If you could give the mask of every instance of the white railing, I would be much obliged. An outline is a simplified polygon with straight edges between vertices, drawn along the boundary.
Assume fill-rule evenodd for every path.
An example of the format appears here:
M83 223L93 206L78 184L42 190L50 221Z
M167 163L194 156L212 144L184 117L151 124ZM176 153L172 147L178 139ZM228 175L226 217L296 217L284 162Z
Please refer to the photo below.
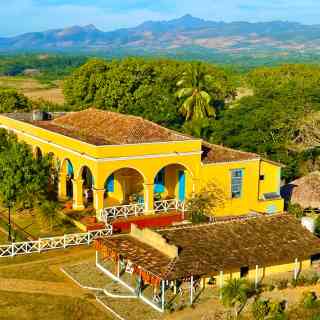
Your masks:
M120 218L127 218L131 216L138 216L143 214L145 210L145 208L144 204L133 204L129 205L125 205L121 206L109 207L105 208L100 211L100 220L109 223L111 219L112 220Z
M154 204L154 208L155 212L166 212L174 210L183 212L186 210L185 207L185 201L183 201L176 199L171 199L167 200L163 200L155 201Z
M9 245L0 245L0 257L4 257L37 253L50 250L66 248L72 246L84 245L86 244L88 245L94 240L101 237L112 236L112 226L107 224L106 229L91 231L86 233L72 234L67 234L63 236L43 238L39 238L39 239L35 241L19 242L15 242Z

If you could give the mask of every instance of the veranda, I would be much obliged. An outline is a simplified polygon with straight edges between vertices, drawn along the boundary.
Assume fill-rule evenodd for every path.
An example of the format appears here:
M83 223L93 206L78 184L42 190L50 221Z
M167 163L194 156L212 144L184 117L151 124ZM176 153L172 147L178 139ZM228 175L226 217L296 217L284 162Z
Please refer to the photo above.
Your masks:
M191 275L187 278L171 280L164 279L164 277L147 270L124 257L115 250L107 247L100 239L95 241L96 253L96 266L104 273L115 281L121 284L133 293L134 293L143 301L158 311L163 312L167 309L171 309L178 305L192 305L204 288L204 280L199 277L195 277Z

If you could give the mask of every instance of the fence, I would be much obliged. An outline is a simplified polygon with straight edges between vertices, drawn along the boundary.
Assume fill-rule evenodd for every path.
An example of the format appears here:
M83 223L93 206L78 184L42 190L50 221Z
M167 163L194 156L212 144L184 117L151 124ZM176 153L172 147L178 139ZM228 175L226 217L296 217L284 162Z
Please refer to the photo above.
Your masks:
M67 234L63 236L43 238L39 238L39 239L35 241L19 242L15 242L9 245L0 245L0 257L5 257L35 253L39 253L45 251L65 248L73 246L83 245L87 244L88 245L95 239L112 235L112 226L107 224L106 229L103 229L94 231L90 231L86 233L72 234Z
M107 223L111 220L117 219L120 218L127 218L131 216L138 216L143 214L145 210L145 208L143 204L130 204L132 205L127 205L111 207L105 208L100 211L100 219L105 222Z
M113 220L120 218L127 218L131 216L137 216L141 215L145 212L145 208L143 204L133 204L129 205L126 205L110 207L105 208L100 211L100 220L104 221L104 222L108 223ZM186 212L185 202L175 199L170 199L168 200L162 200L154 202L154 210L156 213L161 212L168 212L173 210L177 211Z
M154 208L155 212L165 212L172 211L172 210L184 212L186 210L185 207L185 202L180 200L174 199L168 199L170 200L165 200L155 201L154 204Z

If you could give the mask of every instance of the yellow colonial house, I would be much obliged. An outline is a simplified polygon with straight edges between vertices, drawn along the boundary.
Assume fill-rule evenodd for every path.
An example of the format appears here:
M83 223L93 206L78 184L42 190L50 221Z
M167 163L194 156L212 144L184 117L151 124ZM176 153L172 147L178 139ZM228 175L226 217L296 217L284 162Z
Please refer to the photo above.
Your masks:
M68 197L73 199L73 209L82 210L91 200L93 206L102 217L106 215L125 216L136 214L152 214L183 207L185 199L193 193L198 192L210 182L213 182L223 190L227 198L226 204L216 215L242 215L254 212L274 214L283 211L283 201L280 196L280 180L281 166L252 153L243 152L207 143L201 140L168 129L138 117L90 108L83 111L50 115L42 112L4 114L0 116L0 126L14 133L33 148L34 154L39 157L45 154L51 154L59 167L59 196L63 199Z

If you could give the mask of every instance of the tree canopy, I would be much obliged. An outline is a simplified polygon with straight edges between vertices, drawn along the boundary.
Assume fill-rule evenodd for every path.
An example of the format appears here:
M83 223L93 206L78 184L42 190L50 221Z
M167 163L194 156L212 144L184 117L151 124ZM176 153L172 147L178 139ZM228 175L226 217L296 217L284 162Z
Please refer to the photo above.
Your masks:
M52 172L50 161L49 157L43 157L40 159L35 160L30 149L25 143L18 142L15 136L7 133L4 129L0 129L0 197L2 202L5 207L17 207L27 203L32 206L43 197L48 189L49 178Z
M78 69L69 77L65 80L64 87L64 92L68 103L74 106L79 106L82 108L93 105L102 109L111 110L129 114L138 115L166 126L175 128L179 128L184 124L184 119L179 111L179 103L175 93L177 89L176 85L188 67L190 63L178 61L162 59L156 60L150 60L139 58L128 58L121 60L115 60L110 62L97 59L93 59ZM205 68L208 74L212 74L215 82L222 88L224 88L223 93L220 93L219 98L221 101L233 92L233 87L232 82L221 68L216 67L212 65L201 63L202 67Z
M4 113L8 112L19 111L17 110L23 111L30 110L31 108L31 104L27 97L22 94L18 93L16 90L10 89L1 89L0 87L0 113Z

